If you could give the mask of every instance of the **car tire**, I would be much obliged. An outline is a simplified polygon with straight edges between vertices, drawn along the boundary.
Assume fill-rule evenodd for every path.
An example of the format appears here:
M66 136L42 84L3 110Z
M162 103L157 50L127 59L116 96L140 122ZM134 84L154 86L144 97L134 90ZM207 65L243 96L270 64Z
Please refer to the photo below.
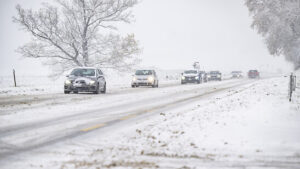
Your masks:
M107 93L106 92L106 84L105 82L103 90L100 92L103 94Z
M153 83L152 88L156 88L157 84L156 85L157 81L156 83L154 81L154 85Z
M70 91L64 91L64 94L70 94Z
M137 87L135 85L131 85L132 89L133 88Z
M74 94L78 94L78 91L73 91Z
M97 91L92 92L95 94L99 94L100 92L100 85L98 83L96 90Z

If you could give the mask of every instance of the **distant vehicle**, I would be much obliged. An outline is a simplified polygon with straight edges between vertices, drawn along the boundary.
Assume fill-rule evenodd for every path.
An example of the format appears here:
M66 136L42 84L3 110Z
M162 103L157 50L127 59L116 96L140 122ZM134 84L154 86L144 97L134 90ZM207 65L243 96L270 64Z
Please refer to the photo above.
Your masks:
M182 73L181 80L181 84L190 83L198 83L198 84L202 82L202 78L200 73L196 70L186 70Z
M69 75L67 75L67 78L64 83L64 92L65 94L69 94L71 92L75 93L82 92L92 92L96 94L102 93L106 93L106 81L104 77L104 75L101 70L96 68L90 67L81 67L73 69Z
M248 78L259 78L260 76L258 71L256 70L249 70L248 73Z
M201 77L202 82L207 82L208 81L207 78L207 73L204 71L199 71L199 73Z
M158 87L159 83L159 81L156 73L155 70L136 70L135 75L133 77L131 84L132 88L142 86L147 86Z
M240 71L233 71L231 72L232 78L242 78L243 76L242 77L242 72Z
M210 81L216 80L221 81L222 79L222 75L220 71L212 71L208 72L207 76L207 80Z

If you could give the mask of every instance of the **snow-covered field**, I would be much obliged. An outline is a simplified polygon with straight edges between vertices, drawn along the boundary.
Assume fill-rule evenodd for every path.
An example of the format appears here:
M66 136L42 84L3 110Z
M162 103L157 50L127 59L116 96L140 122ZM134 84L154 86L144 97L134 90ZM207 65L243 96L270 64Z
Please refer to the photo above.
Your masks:
M288 77L277 77L258 80L248 80L244 79L210 83L199 85L183 85L168 86L154 90L145 87L135 91L130 89L124 93L117 93L93 97L84 95L81 97L92 97L73 103L67 103L63 105L48 104L43 107L32 107L35 109L19 110L17 105L11 106L17 109L4 107L0 117L1 124L0 129L0 141L2 149L0 157L0 168L130 168L300 168L300 92L298 88L293 96L292 103L288 102L287 95ZM90 117L85 119L83 114L77 118L77 122L66 122L57 126L46 124L40 128L36 126L30 132L18 133L12 137L3 130L7 127L16 126L56 117L64 118L89 109L85 115ZM27 150L21 147L53 137L59 131L66 134L72 132L72 128L78 129L86 127L86 132L75 137L71 137L47 146L33 147ZM20 152L12 153L8 156L4 156L8 146L13 150L20 143ZM134 111L127 103L133 103L133 107L140 110L143 114L129 113ZM95 104L104 105L102 114L102 109L95 109ZM94 128L87 128L86 123L93 124ZM114 122L113 116L123 120ZM102 118L96 125L93 121ZM121 109L127 113L120 113ZM109 106L115 106L115 110ZM72 109L67 112L66 108ZM6 144L11 141L11 145ZM165 107L161 105L169 105Z

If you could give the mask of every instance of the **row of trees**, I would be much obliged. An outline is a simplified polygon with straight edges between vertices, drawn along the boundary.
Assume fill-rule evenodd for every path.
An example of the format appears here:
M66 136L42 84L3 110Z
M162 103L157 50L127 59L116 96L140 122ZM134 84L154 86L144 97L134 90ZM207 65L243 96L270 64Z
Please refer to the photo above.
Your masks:
M293 63L296 69L300 69L300 0L246 0L246 4L253 18L252 27L258 31L265 39L269 52L273 55L282 55L289 61Z
M138 43L135 39L134 34L129 34L124 37L120 36L117 31L116 23L131 23L133 16L130 10L133 6L137 4L137 0L56 0L54 5L44 3L42 8L37 11L30 9L25 9L18 5L16 7L18 14L12 19L15 23L19 24L21 28L32 35L32 41L17 49L24 57L37 58L47 58L44 62L46 65L50 65L53 70L53 75L57 76L70 69L77 66L97 66L107 68L111 68L119 70L125 70L130 69L140 61L138 57L140 50Z

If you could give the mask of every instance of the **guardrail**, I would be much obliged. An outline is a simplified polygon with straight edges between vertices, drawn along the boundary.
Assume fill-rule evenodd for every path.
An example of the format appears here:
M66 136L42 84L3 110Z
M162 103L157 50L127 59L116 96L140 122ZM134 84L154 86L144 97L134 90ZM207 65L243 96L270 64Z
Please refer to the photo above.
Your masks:
M292 95L294 91L295 91L297 86L296 85L296 77L292 72L289 78L289 100L291 103L292 97Z

